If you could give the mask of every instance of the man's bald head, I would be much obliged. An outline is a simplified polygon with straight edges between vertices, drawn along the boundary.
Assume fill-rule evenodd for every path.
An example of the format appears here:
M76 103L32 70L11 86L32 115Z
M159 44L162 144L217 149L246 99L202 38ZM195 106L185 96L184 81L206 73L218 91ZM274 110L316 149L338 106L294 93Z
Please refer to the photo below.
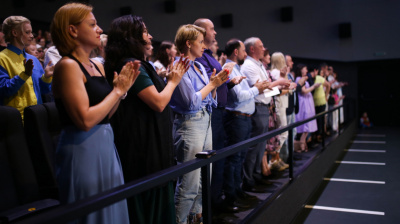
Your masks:
M198 18L194 23L194 25L204 28L206 31L206 35L204 38L204 42L207 48L210 48L213 43L213 42L215 39L216 34L217 34L214 28L214 25L212 21L206 18Z

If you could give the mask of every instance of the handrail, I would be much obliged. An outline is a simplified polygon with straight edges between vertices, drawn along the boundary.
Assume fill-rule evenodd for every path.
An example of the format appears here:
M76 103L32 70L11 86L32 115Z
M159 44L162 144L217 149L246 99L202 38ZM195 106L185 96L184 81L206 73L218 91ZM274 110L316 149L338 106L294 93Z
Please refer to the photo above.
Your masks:
M210 164L221 159L241 151L244 149L289 130L288 146L293 146L292 129L305 123L323 116L336 110L339 110L338 120L340 124L340 108L345 106L341 105L329 110L318 114L312 117L260 135L221 149L212 157L205 159L195 159L160 171L117 187L92 196L69 204L59 206L21 220L14 223L19 224L30 224L63 223L74 220L89 213L100 209L114 203L133 196L140 193L163 184L186 173L190 172L198 168L202 168L202 180L207 180L202 183L203 194L203 222L207 224L211 223L211 219L210 206L204 206L205 205L210 205L210 195L207 193L210 192ZM289 178L291 182L294 179L293 174L293 159L292 150L289 150ZM340 133L340 125L338 125L338 133ZM324 142L322 147L325 147Z

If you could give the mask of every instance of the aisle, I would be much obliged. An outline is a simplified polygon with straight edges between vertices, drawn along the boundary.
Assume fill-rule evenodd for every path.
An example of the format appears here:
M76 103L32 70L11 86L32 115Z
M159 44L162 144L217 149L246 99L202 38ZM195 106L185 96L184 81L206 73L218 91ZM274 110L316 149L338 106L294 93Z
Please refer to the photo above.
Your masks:
M306 204L298 217L293 223L322 223L326 224L331 223L400 223L399 203L400 199L400 177L399 173L400 169L400 128L375 128L368 130L360 130L352 142L350 142L349 147L343 150L343 158L336 161L331 175L327 175L324 179L320 187Z

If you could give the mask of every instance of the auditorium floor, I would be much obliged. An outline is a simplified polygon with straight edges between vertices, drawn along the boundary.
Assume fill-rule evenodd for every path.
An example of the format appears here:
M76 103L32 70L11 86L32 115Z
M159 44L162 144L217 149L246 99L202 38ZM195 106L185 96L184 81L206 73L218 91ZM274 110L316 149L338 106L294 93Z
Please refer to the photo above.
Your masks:
M272 185L258 185L257 188L265 189L265 193L258 193L246 192L250 194L257 196L259 200L252 203L250 208L246 209L242 209L237 213L223 213L213 217L213 222L218 224L223 223L247 223L246 219L250 217L253 213L259 212L258 209L264 204L270 202L270 198L276 193L285 185L289 182L289 173L288 169L281 172L274 172L269 176L267 180L273 183ZM294 163L293 171L295 176L303 171L303 170L315 157L322 149L321 143L320 145L314 145L314 147L307 152L303 153L294 153L295 158ZM326 144L335 139L337 135L336 134L326 138Z
M360 130L347 149L343 149L342 158L336 162L334 169L325 177L320 187L301 210L298 217L292 223L324 224L337 223L399 223L400 217L399 209L400 193L400 181L399 177L400 165L399 159L400 157L400 128L383 128L376 127L366 130Z

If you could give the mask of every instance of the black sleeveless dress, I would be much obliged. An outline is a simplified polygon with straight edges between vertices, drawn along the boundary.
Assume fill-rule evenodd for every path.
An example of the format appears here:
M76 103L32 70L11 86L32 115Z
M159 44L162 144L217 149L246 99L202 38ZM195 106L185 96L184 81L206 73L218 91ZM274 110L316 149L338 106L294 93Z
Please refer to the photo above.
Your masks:
M57 177L59 184L61 202L65 204L89 197L124 184L124 181L119 157L114 144L114 134L107 118L87 132L79 129L75 126L69 117L60 99L55 99L57 107L60 113L63 129L60 135L59 142L56 153L57 157ZM120 224L129 223L128 213L126 200L124 200L92 213L72 223L113 224ZM69 56L78 63L87 80L85 84L91 106L100 103L109 93L112 89L104 77L91 77L80 62L73 57Z

